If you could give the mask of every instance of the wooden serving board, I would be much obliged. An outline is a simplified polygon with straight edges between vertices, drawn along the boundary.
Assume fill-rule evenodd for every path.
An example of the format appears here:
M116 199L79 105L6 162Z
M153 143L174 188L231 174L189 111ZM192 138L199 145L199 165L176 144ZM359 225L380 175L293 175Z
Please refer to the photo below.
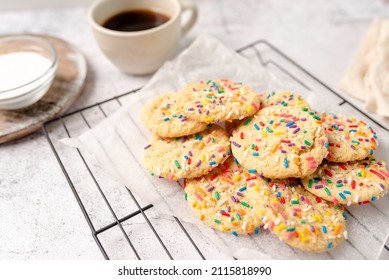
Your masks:
M16 110L0 110L0 144L14 140L23 137L40 129L44 123L62 114L71 106L81 93L86 78L87 70L87 64L83 55L74 46L63 40L52 36L32 34L46 39L53 44L57 51L59 62L55 79L51 87L45 95L36 103L28 107Z

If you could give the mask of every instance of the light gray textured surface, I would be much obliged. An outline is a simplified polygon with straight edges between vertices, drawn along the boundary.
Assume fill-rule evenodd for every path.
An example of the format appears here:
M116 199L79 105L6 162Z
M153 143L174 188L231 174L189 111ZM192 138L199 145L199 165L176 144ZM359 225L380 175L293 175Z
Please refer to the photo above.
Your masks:
M371 19L376 16L389 15L389 5L383 0L360 1L344 0L331 1L325 0L316 1L302 0L292 1L254 0L237 2L233 0L197 1L200 9L199 21L192 32L182 42L182 48L188 45L199 33L213 34L233 50L260 38L267 39L314 74L335 88L351 60L359 43L368 27ZM37 133L18 141L0 146L0 259L98 259L102 258L63 175L43 135ZM0 12L0 34L27 32L45 33L62 37L77 46L85 55L89 63L90 74L83 94L72 109L83 107L145 84L149 77L133 77L122 74L103 56L96 46L85 17L86 8L74 8L65 10L45 9ZM177 258L196 256L193 252L177 249L174 244L180 241L180 235L174 240L170 235L180 231L169 226L169 221L160 221L161 230ZM134 241L146 249L144 255L156 258L164 256L161 248L148 248L148 234L142 235ZM102 224L110 219L109 213L104 217L96 217ZM128 230L135 235L139 228L128 225ZM81 167L81 162L74 162L73 168ZM91 209L98 210L99 205L90 205ZM128 209L123 206L121 214L125 214ZM123 246L114 241L111 246ZM134 256L118 255L117 258ZM197 240L205 244L207 240ZM86 128L75 128L81 131Z

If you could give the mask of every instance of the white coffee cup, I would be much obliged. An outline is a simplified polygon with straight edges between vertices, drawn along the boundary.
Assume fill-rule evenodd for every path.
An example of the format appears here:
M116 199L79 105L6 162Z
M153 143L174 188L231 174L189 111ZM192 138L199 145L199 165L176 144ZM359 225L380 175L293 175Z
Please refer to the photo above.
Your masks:
M131 74L138 75L148 74L155 71L167 60L172 57L178 45L179 39L189 31L197 19L197 7L192 0L103 0L93 3L88 12L88 19L92 28L95 38L101 50L108 58L111 62L124 72ZM170 19L161 25L150 29L139 31L117 31L106 28L102 26L109 18L122 12L133 10L144 10L144 9L153 11L167 15ZM181 22L181 14L188 10L192 11L190 17L184 25Z

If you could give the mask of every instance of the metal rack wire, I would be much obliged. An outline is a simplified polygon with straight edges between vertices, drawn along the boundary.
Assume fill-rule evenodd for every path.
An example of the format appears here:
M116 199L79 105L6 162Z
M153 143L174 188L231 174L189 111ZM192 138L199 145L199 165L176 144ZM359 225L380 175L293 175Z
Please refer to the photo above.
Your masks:
M131 186L125 186L125 189L135 207L135 211L121 217L118 216L101 185L101 183L87 161L83 153L77 149L77 155L86 169L88 175L92 181L95 188L103 200L114 222L107 223L97 228L96 223L94 223L84 201L75 185L74 180L68 169L54 142L51 130L52 125L57 129L62 128L65 132L65 137L71 137L77 135L72 135L66 122L68 118L76 117L89 128L93 127L85 113L92 109L96 110L106 118L109 114L103 107L104 105L114 103L118 106L122 105L121 100L135 93L140 89L136 89L95 104L66 114L45 124L42 129L58 163L90 228L92 236L105 259L111 259L106 246L101 242L101 235L108 232L114 228L119 229L129 249L133 252L134 258L141 259L141 255L123 226L125 222L140 216L152 232L154 237L161 246L168 259L173 259L173 255L161 237L152 221L148 218L148 211L154 207L150 204L144 205L137 199L131 191ZM315 76L310 73L270 43L264 40L259 40L236 51L250 58L255 58L265 67L275 67L306 89L311 90L311 86L297 77L294 72L288 69L272 58L265 59L264 56L267 50L280 57L320 86L337 98L339 107L347 104L352 107L377 126L389 133L389 129L378 121L373 119L340 95ZM188 243L192 246L199 259L206 259L205 255L200 247L195 241L190 232L178 218L174 217L174 221L178 226L187 239ZM389 251L389 243L381 238L374 236L383 246L383 250ZM348 211L348 214L359 223L364 226L352 212ZM376 207L377 210L389 220L387 213L383 213L380 209ZM358 249L349 240L348 243L358 251ZM361 251L360 253L364 258L368 258Z

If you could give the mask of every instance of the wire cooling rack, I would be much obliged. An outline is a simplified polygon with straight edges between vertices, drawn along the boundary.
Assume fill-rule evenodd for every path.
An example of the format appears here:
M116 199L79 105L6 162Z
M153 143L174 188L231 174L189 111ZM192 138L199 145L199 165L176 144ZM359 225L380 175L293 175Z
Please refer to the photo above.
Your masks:
M153 205L141 202L131 191L131 186L125 186L124 192L118 192L117 183L105 177L99 176L98 167L93 166L82 151L66 148L59 144L57 140L66 137L73 137L92 127L120 107L125 99L136 93L138 88L98 103L64 115L47 123L43 127L43 131L80 208L90 228L92 236L105 259L118 258L141 259L158 259L162 258L173 259L179 258L206 259L213 247L199 241L190 227L175 217L171 224L164 227L175 227L181 236L181 241L172 240L165 234L160 221L151 219L148 214L152 211ZM334 103L340 106L347 106L356 111L363 118L389 135L388 125L377 117L369 116L294 61L270 43L264 40L259 40L236 51L261 64L271 72L277 72L307 90L314 91L318 90ZM349 216L368 236L367 242L379 244L381 248L378 253L369 254L368 249L358 248L350 240L346 240L360 255L362 259L380 258L389 259L389 244L387 232L389 231L389 209L384 205L376 203L369 206L380 215L387 227L386 232L379 236L371 233L365 224L359 212L355 213L347 210ZM148 234L142 233L136 237L134 224L143 224ZM76 161L80 162L84 169L77 167ZM124 203L126 207L117 206ZM150 249L144 251L145 246ZM335 258L329 254L329 258Z

